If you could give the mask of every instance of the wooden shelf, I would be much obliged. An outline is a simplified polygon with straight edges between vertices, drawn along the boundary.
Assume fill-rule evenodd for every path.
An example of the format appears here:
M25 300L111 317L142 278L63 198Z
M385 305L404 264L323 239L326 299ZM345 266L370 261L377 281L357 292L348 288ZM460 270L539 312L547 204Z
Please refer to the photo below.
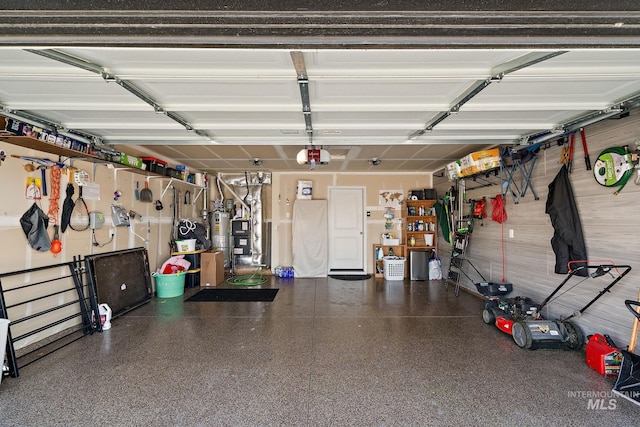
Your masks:
M103 160L96 156L78 151L55 145L50 143L44 142L34 138L25 136L1 136L0 140L7 143L18 146L44 152L69 158L82 158L93 161L98 160Z
M378 248L382 248L384 257L389 255L389 250L393 247L393 256L406 257L405 245L392 245L374 244L373 247L374 273L375 278L384 278L383 268L384 264L383 260L376 258L376 251Z
M154 178L163 178L169 181L162 194L174 183L198 188L200 191L196 197L196 200L204 188L180 179L167 176L119 163L106 160L94 155L70 149L53 144L45 142L35 138L26 136L15 136L9 135L7 136L0 136L0 141L10 144L51 154L71 159L84 160L92 163L103 164L114 169L123 170L142 175L147 176L147 179Z
M172 257L173 256L180 255L199 254L200 254L207 251L204 249L200 249L198 250L183 252L175 252L177 251L171 252Z

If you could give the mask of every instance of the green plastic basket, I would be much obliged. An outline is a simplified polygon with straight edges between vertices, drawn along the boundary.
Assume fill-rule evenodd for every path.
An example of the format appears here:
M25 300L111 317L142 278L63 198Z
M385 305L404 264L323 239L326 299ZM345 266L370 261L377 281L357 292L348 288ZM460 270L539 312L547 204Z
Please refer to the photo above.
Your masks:
M181 296L184 294L186 272L185 271L173 274L162 274L154 273L152 274L155 279L157 296L160 298L171 298Z

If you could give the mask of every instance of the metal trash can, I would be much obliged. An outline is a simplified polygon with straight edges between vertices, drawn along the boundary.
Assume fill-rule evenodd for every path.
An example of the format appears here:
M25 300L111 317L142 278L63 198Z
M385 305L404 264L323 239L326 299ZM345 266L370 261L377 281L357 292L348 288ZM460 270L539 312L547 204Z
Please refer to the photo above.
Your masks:
M421 281L428 280L429 276L428 267L429 257L432 251L411 250L409 253L409 260L410 280L417 280Z

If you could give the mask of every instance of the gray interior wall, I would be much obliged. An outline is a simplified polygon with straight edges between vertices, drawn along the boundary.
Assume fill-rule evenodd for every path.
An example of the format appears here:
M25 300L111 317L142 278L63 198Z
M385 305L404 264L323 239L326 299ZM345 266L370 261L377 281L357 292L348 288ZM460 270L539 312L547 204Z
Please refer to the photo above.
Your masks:
M633 184L634 176L619 195L613 195L615 189L601 186L594 179L593 172L586 170L580 137L577 134L574 154L573 171L570 177L582 223L590 260L612 260L617 264L628 264L633 268L629 274L591 307L576 321L586 334L607 333L622 347L628 344L633 317L623 305L624 299L636 299L640 288L640 230L638 226L640 203L640 186ZM507 196L506 211L509 219L502 225L491 220L492 205L487 204L487 218L482 226L476 221L467 256L488 280L498 282L503 280L502 237L504 235L505 281L514 284L513 296L520 295L532 297L536 302L541 302L566 276L554 273L555 255L549 243L554 232L549 217L545 212L549 184L560 169L561 148L555 144L541 151L533 175L533 186L540 200L535 200L529 192L517 205ZM608 120L585 128L592 164L603 149L614 146L633 145L640 137L640 111L633 111L629 117L616 120ZM600 279L589 279L579 284L551 304L546 314L552 318L567 315L581 308L613 279L609 275ZM467 199L495 197L500 191L499 184L466 191ZM445 275L449 264L450 246L440 235L439 249ZM441 197L452 184L444 177L434 177L434 185ZM475 292L475 287L471 281L464 279L462 285ZM568 283L566 288L573 286L579 279ZM509 239L509 230L513 230L514 237ZM468 187L474 187L470 181Z

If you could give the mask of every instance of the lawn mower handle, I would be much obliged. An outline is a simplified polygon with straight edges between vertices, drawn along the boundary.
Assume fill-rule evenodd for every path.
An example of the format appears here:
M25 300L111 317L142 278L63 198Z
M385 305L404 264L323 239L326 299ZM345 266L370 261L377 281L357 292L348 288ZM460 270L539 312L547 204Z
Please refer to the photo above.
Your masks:
M587 265L586 268L591 268L602 269L605 273L609 272L614 269L619 272L619 268L625 270L620 274L607 286L602 290L589 302L580 310L563 320L567 320L579 314L581 315L586 310L603 295L607 292L617 283L625 276L631 271L631 266L627 265L602 264L604 265ZM571 273L568 277L571 277ZM591 276L594 277L599 277L597 276Z
M635 309L631 306L640 307L640 301L629 300L625 300L624 304L634 316L640 320L640 312L636 307Z

